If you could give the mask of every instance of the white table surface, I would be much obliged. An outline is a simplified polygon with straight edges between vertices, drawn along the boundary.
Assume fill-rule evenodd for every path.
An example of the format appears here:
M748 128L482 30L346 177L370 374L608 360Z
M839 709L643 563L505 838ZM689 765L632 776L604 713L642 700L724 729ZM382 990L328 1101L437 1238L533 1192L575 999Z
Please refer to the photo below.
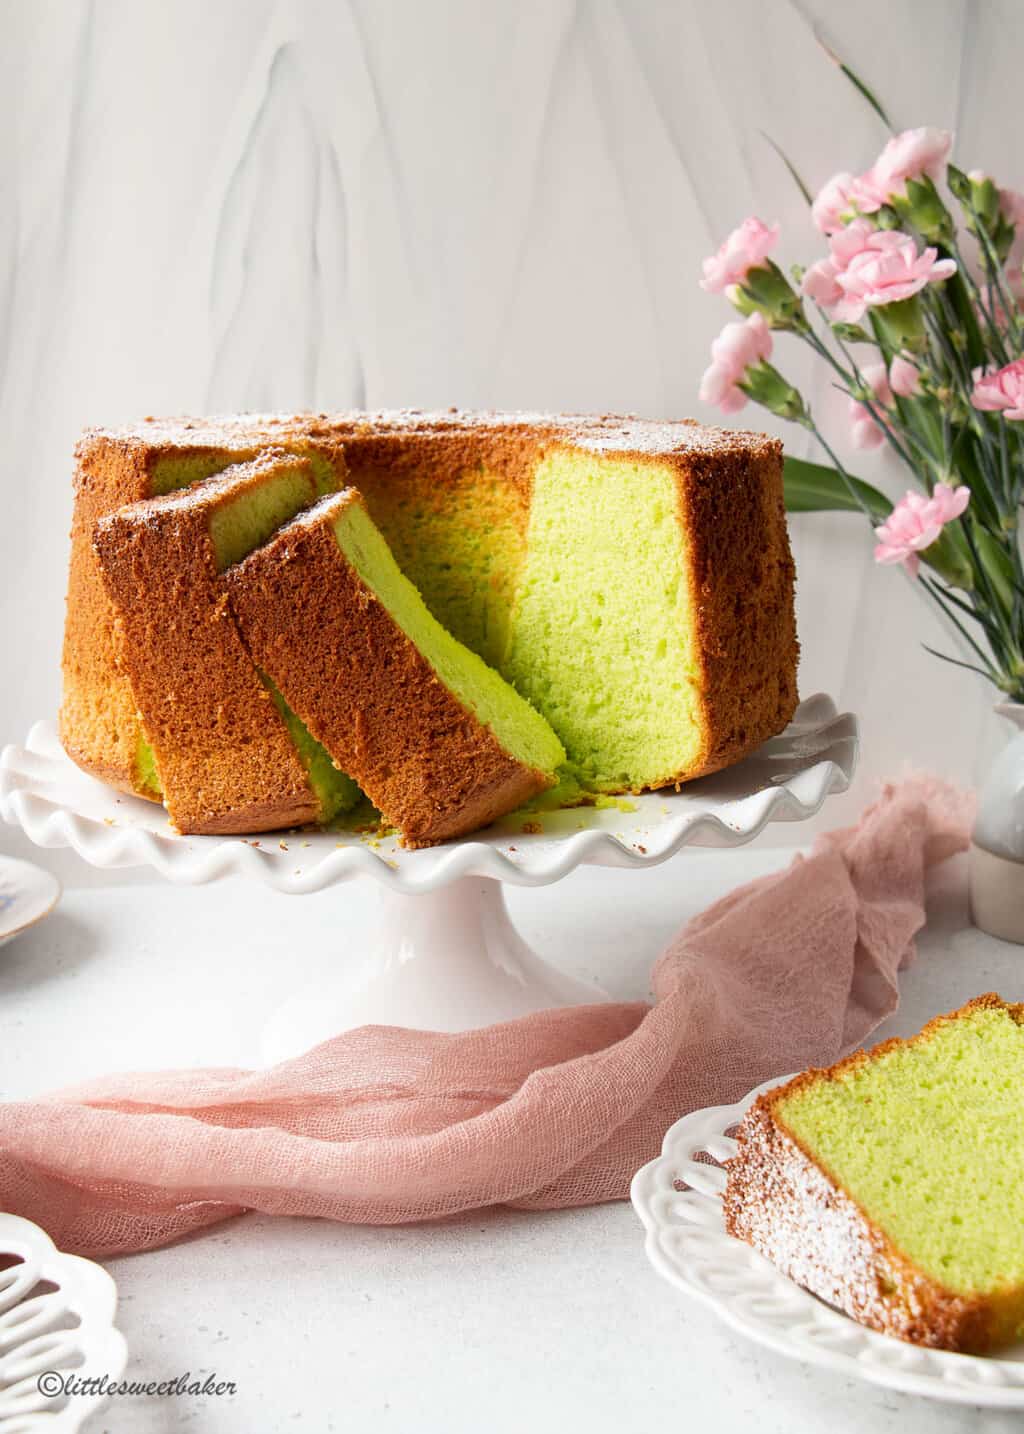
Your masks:
M128 1377L164 1380L185 1371L235 1382L236 1397L123 1399L94 1417L88 1429L137 1434L393 1431L397 1434L545 1434L585 1428L589 1434L679 1428L788 1434L874 1430L918 1434L964 1429L1017 1430L1022 1416L961 1409L893 1394L801 1366L750 1345L663 1283L644 1261L640 1225L626 1203L562 1213L485 1212L418 1227L378 1229L246 1216L164 1250L108 1262L120 1290L119 1324L129 1343ZM55 915L0 953L0 1099L24 1097L107 1070L249 1060L261 1020L272 1008L295 963L336 959L372 929L374 892L366 882L307 898L288 897L232 883L189 890L146 884L129 875L115 884L67 890ZM511 892L510 908L523 933L548 957L624 997L644 994L650 963L681 921L735 884L787 863L793 852L758 846L739 851L687 853L649 873L583 870L554 889ZM1024 950L981 936L967 924L959 858L933 877L932 918L903 984L904 1005L878 1035L911 1032L930 1016L987 989L1024 1000Z

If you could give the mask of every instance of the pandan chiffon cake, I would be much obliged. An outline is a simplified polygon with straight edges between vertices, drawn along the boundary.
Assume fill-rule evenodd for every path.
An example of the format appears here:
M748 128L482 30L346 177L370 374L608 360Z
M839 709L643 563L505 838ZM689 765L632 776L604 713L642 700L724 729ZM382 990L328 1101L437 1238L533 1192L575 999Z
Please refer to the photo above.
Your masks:
M910 1040L891 1040L825 1070L813 1070L760 1097L748 1111L738 1133L738 1154L727 1164L726 1227L815 1294L876 1330L927 1346L978 1353L1024 1336L1024 1009L989 993L932 1022Z
M126 503L184 487L271 445L347 473L401 569L448 632L499 672L549 723L568 753L559 791L620 794L675 784L728 766L783 728L797 705L793 573L783 512L780 444L761 435L618 417L471 414L454 412L433 415L407 412L150 420L124 430L92 430L79 444L60 734L69 753L86 771L141 795L155 796L132 691L119 655L116 615L98 573L92 539L98 519Z
M230 467L181 491L124 507L98 521L94 535L95 554L108 595L120 622L120 664L130 688L140 730L140 772L145 772L153 793L162 796L175 827L188 833L232 833L327 821L357 801L360 791L317 746L275 688L254 665L232 618L222 574L338 481L334 468L317 471L308 459L271 451L250 462Z
M566 753L546 720L494 670L441 626L396 563L357 490L351 489L318 502L226 575L232 609L254 659L338 766L349 773L410 847L434 844L483 827L553 784Z

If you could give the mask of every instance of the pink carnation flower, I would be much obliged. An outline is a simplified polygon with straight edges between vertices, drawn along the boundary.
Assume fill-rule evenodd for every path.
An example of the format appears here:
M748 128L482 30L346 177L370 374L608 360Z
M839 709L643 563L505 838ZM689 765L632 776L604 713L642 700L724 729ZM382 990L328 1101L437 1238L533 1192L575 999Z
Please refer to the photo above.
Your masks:
M889 376L892 392L899 397L911 397L918 391L920 384L920 373L917 367L910 358L901 353L894 358L890 367Z
M858 322L868 307L880 307L909 298L931 283L948 279L956 270L956 262L950 259L938 260L936 247L928 247L918 255L912 238L897 231L875 231L864 246L835 277L844 294L836 307L834 317L844 322Z
M993 373L985 374L980 369L975 371L971 402L975 408L983 411L1002 412L1007 419L1017 421L1024 420L1024 358L1020 358Z
M851 398L848 407L848 415L851 426L851 439L854 446L860 449L871 449L880 446L884 440L883 430L866 406L858 400ZM893 396L885 364L880 362L863 368L862 374L879 405L886 408L892 405Z
M832 234L843 228L845 215L853 213L871 214L905 188L907 181L927 175L936 181L940 179L952 145L952 137L948 132L928 127L905 131L891 139L873 166L862 175L856 176L849 172L839 172L826 183L812 204L812 220L822 233Z
M866 190L881 196L883 203L906 188L907 180L929 177L936 182L940 180L952 146L952 135L946 131L930 127L922 127L905 131L890 139L873 166L862 178Z
M801 291L824 308L832 309L843 300L844 291L838 280L839 274L861 253L867 251L872 238L879 234L868 220L858 219L831 235L829 256L817 262L806 271L801 286Z
M733 413L744 407L748 398L738 386L748 368L771 357L773 345L771 333L764 316L756 312L743 321L737 321L727 324L711 346L712 363L703 375L698 395L702 401L718 406L725 413Z
M844 228L838 230L831 236L829 256L813 265L805 274L802 284L802 292L824 308L832 309L843 300L844 291L838 280L839 274L861 253L866 251L873 238L879 234L869 220L857 219Z
M930 283L949 278L957 269L954 260L939 260L934 246L918 254L912 237L899 231L876 230L869 220L858 219L833 235L830 242L830 257L814 265L804 276L802 291L831 312L833 321L855 323L861 319L868 307L879 307L911 297Z
M837 265L830 257L818 261L805 272L801 285L801 292L822 308L831 309L843 298L843 292L837 282Z
M828 181L819 192L812 205L811 211L812 219L818 229L824 234L829 235L841 229L844 223L843 215L850 211L853 203L854 177L850 172L838 172Z
M873 214L887 202L888 195L875 178L873 171L869 170L854 179L851 191L852 199L858 214Z
M874 529L879 542L875 549L875 561L884 564L902 563L910 576L916 576L919 566L919 554L936 542L946 524L960 517L968 505L971 491L965 486L955 488L941 483L936 485L930 497L911 489L895 507L884 524Z
M757 217L751 216L729 235L716 253L703 261L702 288L711 293L718 293L744 281L750 269L761 266L777 242L780 225L765 226Z
M828 181L812 205L812 217L818 228L825 234L832 234L842 229L848 218L876 212L886 201L887 195L874 178L871 170L857 177L847 172L841 172Z

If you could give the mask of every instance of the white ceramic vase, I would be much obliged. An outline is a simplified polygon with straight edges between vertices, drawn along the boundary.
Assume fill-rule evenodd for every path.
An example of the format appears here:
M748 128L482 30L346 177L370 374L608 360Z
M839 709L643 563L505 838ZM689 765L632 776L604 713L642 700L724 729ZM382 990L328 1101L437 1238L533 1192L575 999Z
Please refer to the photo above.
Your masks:
M979 795L979 806L970 849L970 894L972 918L980 929L1005 940L1024 944L1024 704L1000 703L995 710L1010 721L1017 731L997 759Z

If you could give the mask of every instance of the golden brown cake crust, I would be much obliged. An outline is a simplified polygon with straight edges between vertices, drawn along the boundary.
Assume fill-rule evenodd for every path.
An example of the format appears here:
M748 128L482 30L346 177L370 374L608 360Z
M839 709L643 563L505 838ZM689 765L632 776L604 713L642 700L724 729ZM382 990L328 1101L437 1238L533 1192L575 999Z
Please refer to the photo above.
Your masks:
M308 461L270 453L177 493L128 506L98 521L94 541L102 575L125 630L120 659L147 739L152 746L172 823L183 833L223 834L260 831L315 822L320 808L293 742L237 631L217 565L209 525L214 511L279 472L299 472L307 481L309 503L316 499L316 482Z
M734 763L782 730L793 717L798 701L796 678L799 654L794 609L795 571L789 547L782 486L783 456L781 443L767 438L734 451L691 455L677 460L681 521L690 545L691 600L698 627L697 646L702 667L701 696L704 720L704 746L699 761L676 778L682 781L713 772Z
M910 1041L893 1038L866 1052L862 1049L827 1069L811 1069L757 1098L744 1117L737 1135L738 1153L727 1164L727 1189L723 1200L726 1231L754 1247L798 1283L867 1326L917 1344L955 1351L980 1353L1013 1336L1024 1307L1024 1294L1017 1288L989 1296L968 1296L952 1291L914 1265L817 1161L783 1122L777 1108L788 1097L825 1079L832 1080L892 1050L927 1041L943 1026L982 1008L1006 1009L1017 1023L1024 1024L1024 1005L1007 1005L995 993L986 993L956 1011L934 1018Z
M313 735L400 832L408 848L435 844L483 827L550 785L552 778L513 759L486 726L454 696L344 557L330 525L347 504L363 501L353 488L322 501L225 575L232 607L256 663L267 672Z
M135 788L135 767L138 729L130 685L117 666L117 614L106 593L91 542L96 520L118 507L148 496L147 457L144 445L124 443L98 434L84 436L76 448L75 492L63 651L63 695L59 727L64 748L79 766L104 781L131 793Z

